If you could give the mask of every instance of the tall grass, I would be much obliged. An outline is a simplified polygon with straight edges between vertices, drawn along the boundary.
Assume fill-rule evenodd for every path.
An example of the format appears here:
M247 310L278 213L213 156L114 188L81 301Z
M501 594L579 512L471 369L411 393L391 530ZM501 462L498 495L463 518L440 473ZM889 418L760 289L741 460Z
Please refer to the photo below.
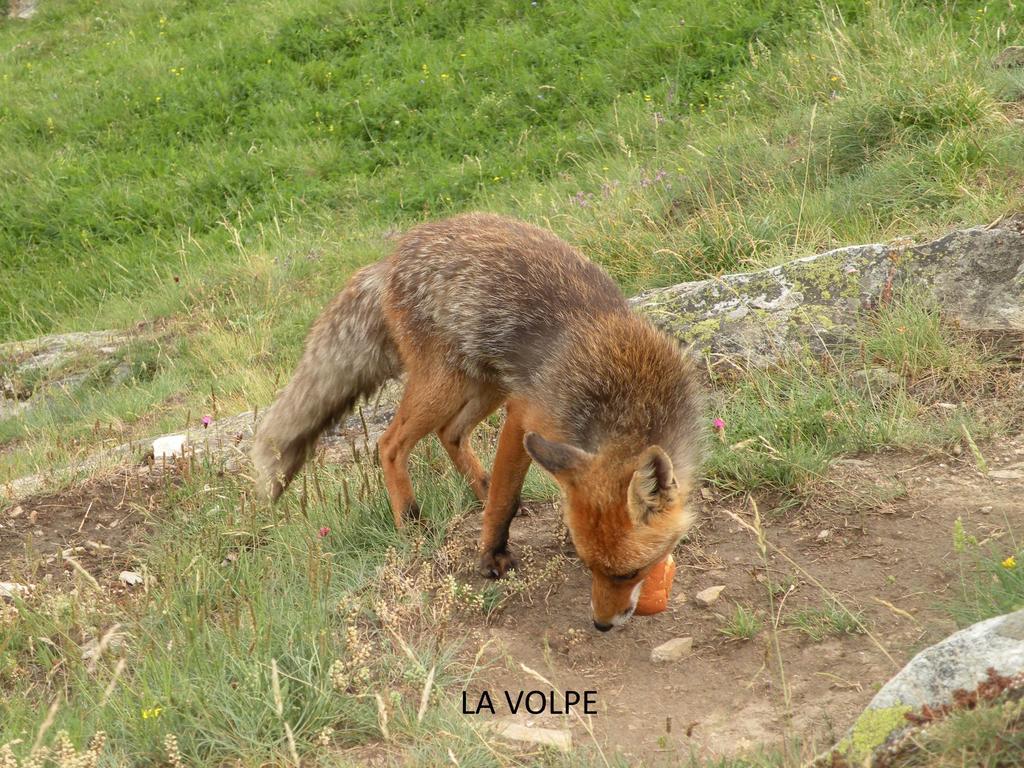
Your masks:
M341 283L347 271L377 254L380 234L416 219L474 207L495 208L543 220L574 236L630 288L766 261L827 245L989 219L1019 203L1021 137L1001 113L1000 103L1021 96L1022 80L987 67L1021 12L1009 3L873 3L760 0L751 4L587 2L573 4L360 2L159 3L147 1L96 6L85 1L45 5L33 21L0 21L0 223L0 254L7 278L0 286L0 335L23 337L54 329L108 324L203 307L203 297L179 278L216 282L236 253L234 244L268 244L275 260L265 268L295 291L310 278L320 295ZM319 276L301 264L316 250ZM340 234L348 241L344 255L335 247ZM252 264L234 267L251 278Z

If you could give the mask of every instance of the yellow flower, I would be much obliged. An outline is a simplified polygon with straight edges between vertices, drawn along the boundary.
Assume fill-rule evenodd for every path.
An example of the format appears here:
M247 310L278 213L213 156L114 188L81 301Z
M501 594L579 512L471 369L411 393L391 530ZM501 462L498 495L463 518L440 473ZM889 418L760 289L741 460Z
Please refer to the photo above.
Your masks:
M142 719L154 719L160 716L162 711L162 707L153 707L155 708L145 709L141 710Z
M1004 560L1001 564L1003 568L1010 569L1014 569L1017 565L1015 557L1011 555Z

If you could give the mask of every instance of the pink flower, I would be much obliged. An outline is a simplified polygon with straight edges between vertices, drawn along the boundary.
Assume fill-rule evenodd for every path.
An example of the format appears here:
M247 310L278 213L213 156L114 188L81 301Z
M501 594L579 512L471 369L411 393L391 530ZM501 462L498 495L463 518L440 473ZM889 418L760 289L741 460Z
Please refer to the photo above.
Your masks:
M330 530L328 526L324 526L319 529L319 535L321 538L325 537L329 534Z
M212 417L209 415L204 415L201 420L204 428L207 428L212 422Z
M714 418L713 425L716 430L724 430L725 426L724 420L720 418Z

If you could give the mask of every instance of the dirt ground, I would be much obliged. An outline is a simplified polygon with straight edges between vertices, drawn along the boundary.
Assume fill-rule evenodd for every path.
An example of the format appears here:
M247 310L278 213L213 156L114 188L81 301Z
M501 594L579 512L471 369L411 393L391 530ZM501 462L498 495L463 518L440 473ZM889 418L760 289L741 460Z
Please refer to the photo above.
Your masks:
M589 577L566 540L560 513L554 504L534 504L513 523L512 542L524 562L522 589L488 620L467 614L462 627L464 661L476 669L467 696L472 705L486 689L495 701L498 716L509 716L501 700L505 691L549 690L549 686L523 670L524 664L562 691L596 691L597 714L590 718L519 714L518 725L571 729L575 745L614 752L655 765L673 765L690 754L714 757L779 743L791 735L826 748L844 731L880 686L917 651L949 634L955 626L941 606L959 587L959 566L951 550L954 521L961 517L966 531L984 544L1024 531L1024 439L1023 435L982 446L992 474L980 475L969 457L889 453L838 462L829 476L828 491L802 509L781 510L759 500L767 539L800 567L769 551L767 573L754 536L726 512L752 523L752 507L742 499L722 499L705 490L695 496L700 522L676 554L678 568L669 610L654 617L638 617L606 635L593 630L589 615ZM63 555L68 554L113 594L126 591L117 574L139 568L150 513L164 486L159 477L132 469L55 494L31 497L0 513L0 580L34 584L45 578L71 584L82 576ZM864 620L872 635L848 634L816 642L788 622L797 610L825 605L826 597L814 579ZM720 632L737 605L755 611L763 627L752 640L733 640ZM651 648L681 635L694 638L693 653L677 662L656 664L650 660ZM467 516L459 534L471 549L481 522L479 510ZM698 607L692 595L714 584L725 588L711 608ZM484 588L467 557L462 579ZM769 602L768 583L776 585L774 613ZM782 608L777 633L767 630Z
M72 583L79 578L86 578L67 558L71 558L102 585L115 594L127 588L118 578L121 571L138 569L149 516L163 487L163 481L143 468L125 469L106 477L93 479L60 492L26 497L4 511L0 507L0 581L34 585L42 580Z
M778 511L761 504L767 539L801 567L795 567L778 554L768 553L768 579L778 587L772 614L763 562L754 536L725 512L752 522L752 508L741 499L722 500L705 491L697 497L701 519L689 542L676 550L677 572L669 610L654 617L635 617L623 627L601 635L589 623L589 575L564 543L561 517L553 505L536 505L513 523L512 542L535 569L559 554L568 557L559 571L520 595L488 627L467 623L467 658L480 653L481 668L468 691L472 708L486 689L495 701L497 717L509 718L507 706L498 703L504 691L550 690L520 666L530 667L561 691L596 690L598 714L592 717L517 715L519 725L572 729L574 743L645 760L649 765L674 765L686 755L723 756L796 737L820 750L832 745L876 692L914 653L948 635L956 627L941 606L960 586L959 568L951 543L956 518L983 544L1024 531L1024 436L985 446L985 456L998 478L979 474L970 459L890 453L838 462L830 478L830 492L801 510ZM844 634L816 642L786 621L802 608L824 606L826 597L813 578L864 619L870 634ZM764 627L751 641L733 640L720 632L737 604L756 611ZM693 654L673 663L652 663L651 649L671 638L692 636ZM715 584L726 588L710 608L698 607L692 595ZM467 520L467 536L477 533L480 516ZM782 606L777 634L767 630Z

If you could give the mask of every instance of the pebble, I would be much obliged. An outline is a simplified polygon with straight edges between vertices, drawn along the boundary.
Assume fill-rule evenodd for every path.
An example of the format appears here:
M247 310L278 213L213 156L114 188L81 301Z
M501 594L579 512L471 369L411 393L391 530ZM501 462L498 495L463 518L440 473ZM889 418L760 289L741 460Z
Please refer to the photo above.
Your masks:
M670 640L654 648L651 653L651 661L656 663L663 662L672 662L677 661L687 655L692 651L693 643L693 637L678 637Z
M694 597L695 601L700 605L704 607L708 607L715 603L724 589L724 584L707 588L697 593Z
M565 752L572 751L572 736L570 730L529 727L508 721L492 721L489 725L498 736L508 739L553 747Z

